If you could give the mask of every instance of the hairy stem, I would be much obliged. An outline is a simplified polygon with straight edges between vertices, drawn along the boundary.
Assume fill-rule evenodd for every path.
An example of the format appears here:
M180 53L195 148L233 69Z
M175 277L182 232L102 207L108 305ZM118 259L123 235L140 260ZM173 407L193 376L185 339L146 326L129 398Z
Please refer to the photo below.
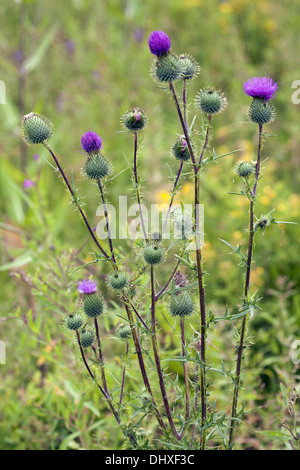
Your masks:
M249 219L249 237L246 270L244 294L244 302L247 299L249 291L252 260L253 254L254 232L254 204L256 196L257 185L260 173L261 154L262 146L262 125L259 125L258 154L256 165L255 181L250 200ZM231 414L231 420L229 434L229 449L232 449L233 445L233 435L236 418L241 377L241 372L245 339L247 320L247 314L243 318L240 334L240 338L237 352L236 371Z
M108 398L110 398L110 394L107 385L105 370L104 360L103 357L101 343L99 328L97 318L94 318L94 322L98 347L98 353L101 370L102 384Z
M125 358L123 370L122 377L121 389L120 393L119 406L121 406L123 398L124 388L125 382L126 366L129 349L129 344L127 340L126 347Z
M100 179L98 179L98 186L100 191L102 203L104 208L104 214L106 222L106 227L108 238L111 256L111 260L112 259L114 264L113 265L116 270L118 269L117 266L115 257L114 252L113 244L111 234L110 228L108 211L104 193L103 186Z
M143 232L144 237L146 241L148 243L148 239L147 232L143 215L141 201L141 197L139 189L139 183L137 165L137 156L138 144L137 131L135 131L134 134L134 162L133 167L135 186L136 191L136 195L138 203L140 216L141 225Z
M166 413L170 426L172 432L176 439L180 440L181 438L177 431L173 420L169 403L165 386L158 350L156 334L156 324L155 301L155 297L154 274L154 269L151 265L151 326L151 337L152 345L156 367L157 373L158 375L160 388L165 409Z
M182 171L183 165L183 160L180 164L180 166L176 177L172 191L171 199L169 205L167 213L162 230L161 236L163 236L164 233L167 225L172 207L174 201L175 195L175 194L179 180Z
M62 176L67 187L73 199L73 200L77 207L89 232L91 236L97 247L105 257L106 259L110 259L109 255L106 252L102 247L98 241L95 235L93 230L90 225L80 205L69 182L65 173L60 165L56 156L46 141L44 141L43 144L47 149L51 155L59 171Z

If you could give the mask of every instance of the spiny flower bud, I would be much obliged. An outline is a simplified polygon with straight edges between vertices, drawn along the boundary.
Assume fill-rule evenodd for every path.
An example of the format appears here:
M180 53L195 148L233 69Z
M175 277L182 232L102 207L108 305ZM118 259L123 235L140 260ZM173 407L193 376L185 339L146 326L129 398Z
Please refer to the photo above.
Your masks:
M169 83L174 81L180 79L182 70L182 65L177 56L170 53L169 54L160 56L157 60L152 67L151 72L154 78L161 82L167 82Z
M23 117L21 126L22 136L26 143L31 144L38 144L48 140L52 136L54 129L52 122L45 117L36 113L31 112Z
M80 329L84 324L84 320L83 316L79 313L69 314L65 319L65 322L66 328L70 330L75 330L73 331Z
M117 273L113 273L108 276L108 286L115 290L121 290L128 286L128 277L126 273L122 272L115 272Z
M210 115L219 113L224 110L227 105L227 100L224 94L220 91L216 90L212 88L207 88L209 89L204 89L199 92L196 97L195 102L197 107L207 114Z
M111 167L109 163L101 153L97 153L99 154L94 154L89 156L84 166L83 170L87 178L97 180L103 178L107 176L111 173Z
M161 263L164 259L164 250L160 245L154 244L148 244L143 250L143 255L145 262L151 265L157 265Z
M249 120L255 123L260 125L270 123L275 120L276 113L273 104L268 101L266 101L262 98L254 98L252 102L248 111L248 116Z
M87 348L91 346L93 344L95 337L95 336L92 330L88 329L86 329L82 331L80 335L80 341L83 348Z
M187 279L185 275L181 271L177 271L174 277L175 286L178 288L186 287L187 285Z
M271 223L272 218L269 216L262 215L260 219L258 219L254 226L254 230L257 231L255 230L261 229L263 233L268 225L269 226Z
M193 312L194 308L194 304L193 300L190 295L186 292L185 291L176 295L172 296L172 299L170 303L170 311L173 316L177 316L184 317L189 315Z
M255 165L251 162L240 161L236 166L235 169L236 174L242 178L246 178L250 176L254 173L255 167Z
M94 318L99 316L103 313L105 308L105 304L103 299L99 292L94 292L96 293L89 294L85 294L83 298L83 307L84 311L88 317Z
M142 110L138 108L134 108L134 109L127 112L123 115L122 120L123 125L130 131L133 132L144 129L146 127L147 123L147 118L145 114Z
M183 54L179 56L179 60L181 64L181 79L186 80L190 80L196 77L199 73L201 68L200 66L195 59L188 55Z
M171 152L174 157L178 160L184 161L188 161L190 159L190 155L188 147L185 138L181 135L174 143L171 149Z
M121 339L126 340L131 337L131 329L129 325L128 324L124 324L120 326L116 331L117 336Z

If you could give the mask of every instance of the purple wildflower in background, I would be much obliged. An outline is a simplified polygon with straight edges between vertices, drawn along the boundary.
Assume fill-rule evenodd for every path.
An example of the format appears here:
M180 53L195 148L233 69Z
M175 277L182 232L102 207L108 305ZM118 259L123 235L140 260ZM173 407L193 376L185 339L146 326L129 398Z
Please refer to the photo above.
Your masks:
M40 156L37 154L36 153L33 157L33 158L37 163L40 159Z
M77 290L82 294L91 294L97 291L97 284L95 281L91 280L84 280L77 283Z
M82 147L85 152L89 154L97 153L102 147L102 140L100 136L96 133L92 131L89 131L84 134L83 134L81 139Z
M255 77L251 79L244 83L244 90L246 94L254 98L261 98L267 101L274 97L278 89L278 84L270 78L266 77Z
M144 36L144 32L143 28L135 28L134 31L134 35L136 42L141 42L143 40Z
M150 35L148 39L148 42L151 53L157 56L158 57L160 56L168 53L170 49L171 45L171 41L167 34L165 32L161 31L153 31Z
M23 185L23 186L25 190L30 188L34 186L34 182L33 181L29 179L25 179Z

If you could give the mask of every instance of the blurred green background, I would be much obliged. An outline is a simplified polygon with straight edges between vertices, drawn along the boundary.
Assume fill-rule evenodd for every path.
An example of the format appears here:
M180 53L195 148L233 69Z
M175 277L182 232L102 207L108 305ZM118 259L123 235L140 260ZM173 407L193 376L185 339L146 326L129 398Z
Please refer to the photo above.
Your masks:
M256 213L258 217L276 208L273 216L278 220L298 222L300 211L299 180L299 126L300 106L292 103L292 83L300 78L299 36L300 2L257 0L180 0L164 1L112 0L22 1L2 0L0 6L0 79L6 83L6 104L0 104L0 174L1 294L0 339L6 343L6 364L0 365L0 449L16 449L121 448L121 434L111 432L113 422L99 402L97 391L82 379L82 368L72 341L61 327L62 316L76 305L77 297L74 283L89 272L72 272L78 266L93 259L91 242L76 252L88 239L83 224L71 206L62 181L45 160L48 156L42 147L26 147L20 139L19 124L23 115L32 111L43 113L54 122L56 130L51 142L68 174L72 171L90 219L96 225L96 208L99 203L95 188L80 175L83 162L80 137L86 130L94 130L103 137L104 153L113 162L114 174L122 172L110 186L109 201L116 204L120 195L132 195L128 165L132 160L132 138L122 130L121 117L132 105L144 109L149 119L140 150L140 172L143 179L145 203L166 202L171 185L169 165L177 172L177 164L170 156L170 148L180 130L179 122L170 96L158 88L149 74L152 59L146 39L153 29L163 29L171 38L173 52L193 55L201 65L201 74L189 87L189 120L195 115L194 96L200 88L208 85L223 89L229 101L228 109L214 120L211 147L218 155L238 149L242 150L208 167L202 178L202 195L205 206L205 245L204 252L208 306L216 316L224 315L225 305L234 310L241 301L242 275L230 250L220 239L246 247L248 210L244 199L228 194L241 188L232 168L239 159L255 160L257 129L245 118L250 99L243 93L243 82L253 76L270 76L279 83L279 93L274 101L277 111L276 122L267 128L270 138L265 142L263 171ZM271 441L256 430L279 430L285 414L279 383L299 389L299 369L291 360L292 342L300 338L300 316L299 225L273 225L256 239L252 292L258 291L263 300L251 323L252 346L247 355L245 380L241 398L247 400L246 409L252 408L239 432L237 445L242 449L281 449L280 441ZM234 366L234 331L230 325L219 325L210 338L210 362L220 364L220 356L232 370ZM124 349L109 333L118 321L114 315L119 309L115 299L111 299L109 314L103 321L104 346L111 362L111 375L117 374ZM232 383L217 381L211 397L227 408ZM192 187L186 175L178 199L188 203L192 196ZM127 373L133 395L139 391L139 377L132 366ZM99 265L91 265L90 271L101 278L105 274ZM24 190L24 179L34 180L34 187ZM167 348L173 341L165 330ZM202 118L197 116L196 127L201 130ZM129 248L122 244L121 252L128 255Z

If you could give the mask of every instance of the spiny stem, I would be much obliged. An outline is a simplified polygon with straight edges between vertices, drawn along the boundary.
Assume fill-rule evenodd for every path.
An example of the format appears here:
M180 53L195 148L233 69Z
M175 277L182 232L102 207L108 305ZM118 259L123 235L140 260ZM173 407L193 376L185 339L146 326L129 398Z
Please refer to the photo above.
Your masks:
M258 150L258 155L256 164L255 181L250 201L250 206L249 213L250 211L249 224L249 236L247 260L244 293L244 302L247 299L249 291L252 260L253 254L254 232L254 204L256 196L257 186L260 173L261 154L262 146L262 131L263 127L260 123L259 127ZM232 450L233 440L233 436L235 421L237 414L238 399L240 386L241 372L243 358L243 354L246 330L247 322L247 314L243 318L238 349L237 351L236 374L233 395L229 436L229 442L228 447Z
M152 400L152 403L155 409L155 414L159 424L164 430L166 427L164 423L161 415L157 407L152 390L148 377L141 348L141 346L137 334L131 310L125 299L124 298L124 303L128 318L135 347L142 376L145 387L150 395Z
M185 404L186 408L185 415L185 425L187 421L188 421L190 412L190 400L189 381L188 366L187 362L183 362L183 367L185 386ZM182 347L182 356L186 358L186 354L185 347L186 349L185 334L185 325L184 318L180 318L181 339ZM181 433L182 436L184 430L184 428Z
M199 168L201 165L204 154L209 142L209 137L211 125L212 116L210 113L208 116L208 122L206 130L206 134L204 144L202 148L202 150L199 159Z
M156 367L157 373L158 375L160 388L165 409L172 433L177 440L180 440L181 438L177 431L173 420L169 403L166 390L159 356L158 351L156 333L156 325L155 302L155 297L154 274L154 269L152 264L150 268L151 272L151 337L152 345Z
M94 318L94 323L95 327L96 335L98 346L98 351L99 359L101 370L102 383L105 391L108 397L110 398L110 394L107 386L107 382L106 379L104 362L103 357L101 343L99 328L97 318Z
M126 365L128 354L129 349L129 345L128 340L126 344L125 360L123 369L122 380L121 389L120 393L119 406L121 406L123 398L124 387L125 383Z
M183 160L180 164L180 166L176 177L172 191L171 199L169 205L167 213L162 230L161 235L162 236L165 231L168 221L173 203L174 202L175 192L177 188L178 182L182 171L183 165Z
M65 173L60 165L56 156L49 145L45 140L43 144L47 149L51 155L54 160L57 167L62 176L67 187L80 213L89 232L91 236L97 247L105 257L106 259L110 259L109 255L106 252L102 247L98 241L95 235L93 230L88 222L88 221L81 207L76 198L72 188L69 182Z
M115 270L118 270L115 257L114 252L113 244L111 235L109 219L107 206L104 193L103 186L101 180L102 179L98 179L98 186L100 191L102 203L104 208L104 212L106 223L106 227L109 243L111 258L112 259L114 264L113 265Z
M195 187L195 198L194 202L195 206L195 222L196 244L196 266L197 270L198 286L200 310L200 318L201 322L200 327L200 335L201 339L200 354L201 361L200 372L200 382L201 404L201 425L203 430L206 421L207 407L206 375L206 316L205 293L202 267L201 254L201 250L198 239L199 225L199 201L200 197L199 190L199 175L196 174L194 183ZM201 438L201 450L205 450L206 434L202 429Z
M134 134L134 162L133 167L135 186L137 199L139 208L140 218L142 228L144 237L146 241L147 242L148 242L148 238L144 220L141 203L141 197L139 189L139 183L137 165L137 156L138 144L137 131L135 131Z

